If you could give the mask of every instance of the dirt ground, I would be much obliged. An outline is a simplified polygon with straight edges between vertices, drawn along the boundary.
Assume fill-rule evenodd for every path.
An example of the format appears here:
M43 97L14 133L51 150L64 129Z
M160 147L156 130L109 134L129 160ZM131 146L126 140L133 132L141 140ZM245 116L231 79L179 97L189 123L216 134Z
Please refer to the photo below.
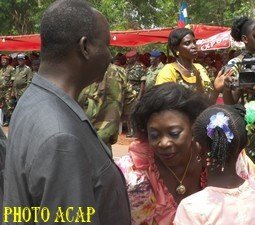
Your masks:
M118 142L116 144L112 146L113 156L115 157L119 157L127 154L128 150L128 148L131 142L134 141L134 138L126 138L126 135L124 134L120 134L118 138Z
M127 154L128 150L128 147L130 143L135 139L131 138L126 138L126 135L125 134L121 134L120 136L119 134L118 142L112 146L113 156L116 157L120 157ZM8 131L8 127L2 127L3 130L6 135L7 135Z

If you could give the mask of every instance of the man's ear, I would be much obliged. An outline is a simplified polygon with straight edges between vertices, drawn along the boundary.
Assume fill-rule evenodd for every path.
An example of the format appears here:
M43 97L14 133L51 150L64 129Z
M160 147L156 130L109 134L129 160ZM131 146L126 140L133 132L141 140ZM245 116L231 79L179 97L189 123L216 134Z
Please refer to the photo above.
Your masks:
M243 41L246 45L248 43L247 36L246 35L242 35L241 37L242 43Z
M79 43L79 47L82 54L85 58L87 60L89 59L88 44L87 38L83 36L80 40Z

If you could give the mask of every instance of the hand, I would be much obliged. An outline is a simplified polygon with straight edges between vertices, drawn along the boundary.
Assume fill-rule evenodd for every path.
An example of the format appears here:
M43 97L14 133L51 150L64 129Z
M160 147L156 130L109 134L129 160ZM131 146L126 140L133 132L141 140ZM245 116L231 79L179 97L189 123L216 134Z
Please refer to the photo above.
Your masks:
M216 91L221 92L225 86L227 88L231 87L233 81L233 77L234 71L233 69L230 69L224 72L222 71L224 70L219 71L219 72L215 79L214 83L214 87Z

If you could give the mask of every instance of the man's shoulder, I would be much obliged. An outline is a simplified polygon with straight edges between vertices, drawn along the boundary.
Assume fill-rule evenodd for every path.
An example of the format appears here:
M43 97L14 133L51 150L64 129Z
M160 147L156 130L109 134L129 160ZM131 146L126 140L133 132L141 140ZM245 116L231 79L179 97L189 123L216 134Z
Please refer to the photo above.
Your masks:
M127 81L127 77L125 69L119 66L113 65L110 70L106 74L107 83L116 83L114 82L122 83L126 83Z
M14 71L15 70L13 66L9 65L7 67L8 72L9 71Z
M243 60L244 56L243 54L242 54L234 58L232 58L232 59L228 61L227 66L235 66L235 65Z
M37 103L35 99L28 97L28 99L21 99L20 98L21 102L19 102L11 120L10 129L10 137L12 141L17 141L21 143L21 146L26 146L25 140L30 140L30 146L39 146L45 142L48 139L57 135L61 133L70 133L75 135L79 130L77 127L77 132L74 128L75 121L77 120L77 117L63 101L56 97L43 98L39 98ZM21 133L28 137L22 139L18 137Z
M62 105L58 101L56 97L55 98L50 96L48 98L45 96L41 96L36 94L32 95L34 94L28 90L25 94L23 98L20 99L16 107L13 115L13 119L20 119L22 124L22 122L26 124L26 119L28 123L37 122L37 123L42 122L43 124L47 124L51 119L56 117L57 115L56 109L60 109L59 105ZM50 122L54 122L54 120Z
M119 71L123 73L126 73L125 69L122 67L114 64L110 64L109 69L111 71Z
M20 72L25 71L31 71L31 68L29 66L25 65L22 67L18 66L14 69L17 69L15 70Z
M31 72L32 72L31 68L29 66L25 65L24 69L26 70L24 71Z
M69 107L58 97L52 93L48 91L38 87L34 85L31 85L26 91L19 101L16 107L19 114L20 115L25 116L23 117L30 115L31 119L35 117L36 119L39 115L41 118L45 118L45 123L51 119L53 117L54 119L60 114L64 115L66 110L64 109L69 109Z

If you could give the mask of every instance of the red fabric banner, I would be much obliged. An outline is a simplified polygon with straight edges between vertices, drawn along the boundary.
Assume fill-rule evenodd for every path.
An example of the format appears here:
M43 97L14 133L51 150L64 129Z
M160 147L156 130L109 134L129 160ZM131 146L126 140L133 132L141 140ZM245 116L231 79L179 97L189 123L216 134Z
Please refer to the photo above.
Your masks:
M110 45L114 46L131 47L139 46L148 44L153 43L167 43L169 34L174 28L162 28L158 29L139 30L117 31L111 31L111 40ZM34 34L32 35L8 36L0 36L0 51L40 51L40 38L39 34ZM210 26L204 25L189 25L191 29L193 29L197 39L202 39L207 38L213 35L231 29L227 27Z
M206 39L201 39L197 41L198 50L203 51L213 50L224 49L231 47L244 48L245 46L243 42L235 42L231 36L230 34L230 30L229 30L222 32L212 36Z

